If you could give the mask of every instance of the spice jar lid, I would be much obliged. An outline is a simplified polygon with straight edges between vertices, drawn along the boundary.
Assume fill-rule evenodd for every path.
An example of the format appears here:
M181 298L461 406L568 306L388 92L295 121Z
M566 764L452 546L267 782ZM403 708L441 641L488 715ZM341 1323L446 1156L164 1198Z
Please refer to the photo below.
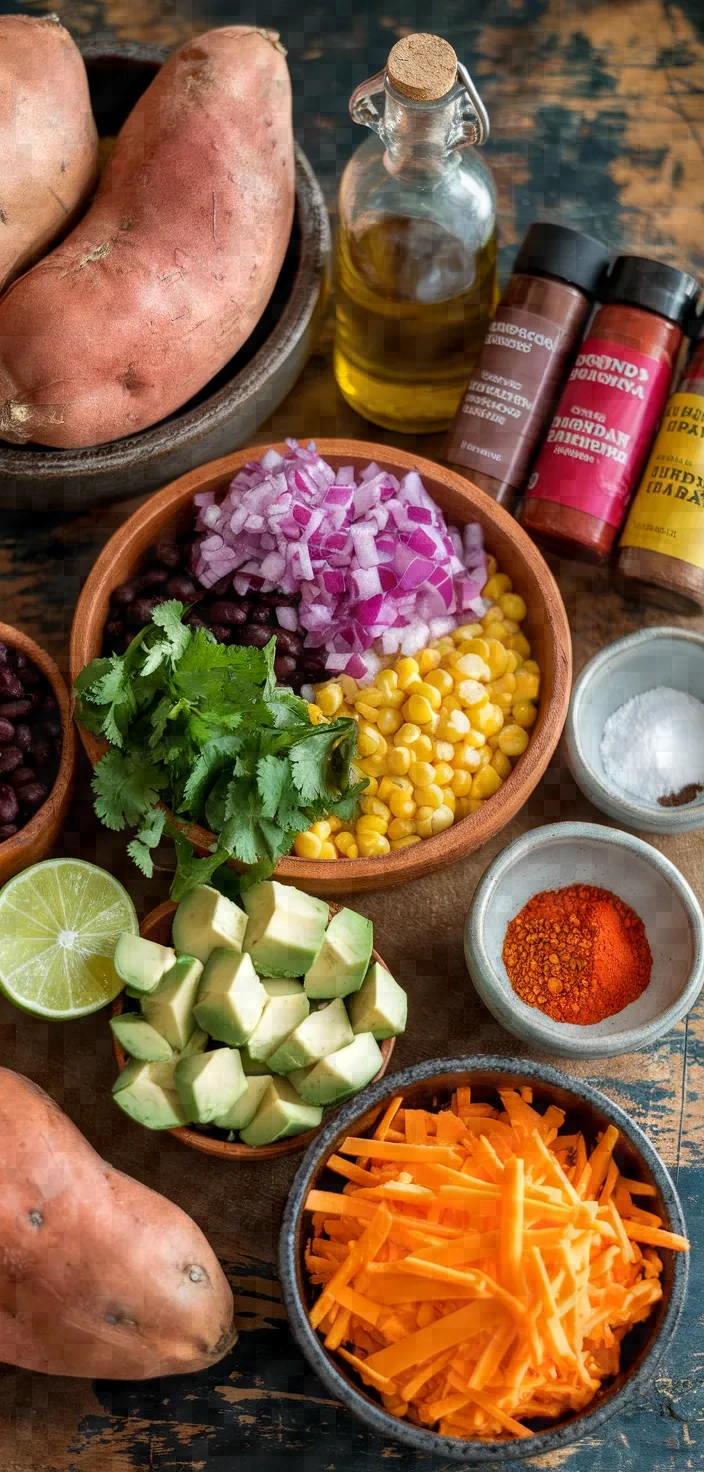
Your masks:
M603 300L610 302L621 302L643 308L666 318L684 329L701 292L700 283L689 274L652 259L633 255L622 255L615 260L606 282Z
M535 222L530 226L518 251L513 267L514 273L554 276L580 289L589 296L595 296L601 279L609 263L609 251L601 242L590 236L569 227L545 222Z
M389 54L386 71L390 82L396 91L414 101L435 101L445 96L454 86L457 76L457 56L451 44L440 37L426 33L414 33L404 37L395 44Z

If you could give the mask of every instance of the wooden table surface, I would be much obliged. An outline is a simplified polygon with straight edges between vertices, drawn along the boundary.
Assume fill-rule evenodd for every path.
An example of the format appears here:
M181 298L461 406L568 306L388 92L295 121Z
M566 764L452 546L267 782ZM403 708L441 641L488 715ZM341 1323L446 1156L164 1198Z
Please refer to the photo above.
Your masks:
M290 52L298 135L322 181L332 208L340 168L362 136L346 115L351 87L381 67L391 44L408 30L433 28L449 37L479 83L492 116L492 138L486 152L499 184L503 276L523 230L538 214L590 229L616 248L639 250L703 274L704 2L694 0L488 0L473 8L464 0L358 0L347 8L303 0L213 4L208 12L181 1L73 0L61 15L78 37L100 32L173 45L210 25L240 19L278 27ZM440 1464L369 1436L312 1377L289 1339L273 1264L279 1215L296 1160L236 1169L186 1151L173 1140L141 1131L110 1107L111 1049L104 1015L65 1026L37 1023L3 1004L0 1010L0 1062L29 1074L51 1091L105 1157L177 1200L199 1221L229 1269L242 1333L234 1354L206 1375L140 1385L48 1379L4 1367L0 1372L0 1467L5 1472L126 1472L131 1469L279 1472L298 1456L308 1472L372 1472L387 1463L403 1472L440 1472ZM410 992L410 1028L396 1049L395 1064L462 1051L513 1051L514 1045L481 1007L468 984L462 956L462 925L473 888L487 863L509 838L543 822L577 816L599 821L599 816L577 792L558 755L529 804L495 843L444 875L358 901L375 922L378 946ZM528 1459L519 1466L593 1472L655 1472L704 1467L704 1288L695 1257L688 1304L676 1344L647 1393L596 1437L547 1458ZM704 1250L704 1008L701 1004L665 1040L645 1053L589 1065L588 1076L627 1107L649 1132L676 1176L695 1249ZM66 669L69 629L78 591L101 545L138 502L134 500L74 518L5 516L0 527L0 616L38 637ZM393 440L357 417L342 401L332 381L329 327L299 384L257 437L336 435ZM576 670L607 641L662 618L624 603L610 587L607 572L555 562L573 633ZM129 882L140 912L165 897L168 881L162 873L148 885L124 862L122 842L99 828L92 816L85 762L60 851L97 860ZM657 842L704 897L704 842L697 834ZM440 447L431 437L408 444L432 456Z

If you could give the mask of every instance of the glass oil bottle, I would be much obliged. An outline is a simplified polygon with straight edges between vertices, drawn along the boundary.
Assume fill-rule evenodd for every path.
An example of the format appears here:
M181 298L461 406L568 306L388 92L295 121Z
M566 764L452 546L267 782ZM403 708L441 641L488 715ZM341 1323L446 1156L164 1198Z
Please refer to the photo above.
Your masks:
M347 402L369 421L400 432L424 432L445 429L454 417L496 304L496 203L492 175L474 148L488 137L488 117L471 79L448 43L435 36L414 34L395 44L384 71L356 89L349 104L352 118L373 130L345 168L340 187L337 248L335 378Z

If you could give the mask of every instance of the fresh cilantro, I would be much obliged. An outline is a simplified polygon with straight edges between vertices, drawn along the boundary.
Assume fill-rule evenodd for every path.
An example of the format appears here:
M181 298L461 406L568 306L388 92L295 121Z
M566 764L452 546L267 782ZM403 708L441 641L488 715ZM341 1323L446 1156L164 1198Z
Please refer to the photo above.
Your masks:
M208 629L184 625L185 605L172 599L156 607L151 623L134 637L124 655L94 660L75 681L79 721L109 744L94 773L95 810L105 825L115 830L136 828L127 850L145 876L153 873L153 852L166 830L173 839L178 863L171 896L177 900L193 886L213 880L229 893L236 881L231 871L225 876L220 867L233 857L248 869L240 882L245 886L269 875L279 859L291 851L296 835L329 813L346 820L353 817L366 780L352 785L349 769L356 754L356 723L348 717L313 726L304 700L276 684L274 671L275 639L263 649L218 644ZM205 822L219 838L211 853L197 857L183 831L166 814L167 807L187 826L190 821Z

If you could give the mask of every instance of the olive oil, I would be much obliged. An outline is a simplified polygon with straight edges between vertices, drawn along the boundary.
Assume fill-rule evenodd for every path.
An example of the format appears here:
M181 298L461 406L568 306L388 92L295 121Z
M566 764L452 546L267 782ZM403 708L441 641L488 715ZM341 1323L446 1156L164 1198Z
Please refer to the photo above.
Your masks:
M453 420L497 301L495 231L476 251L431 219L385 216L352 235L342 224L338 235L336 299L337 326L334 365L337 382L348 403L371 422L407 433L444 429Z

